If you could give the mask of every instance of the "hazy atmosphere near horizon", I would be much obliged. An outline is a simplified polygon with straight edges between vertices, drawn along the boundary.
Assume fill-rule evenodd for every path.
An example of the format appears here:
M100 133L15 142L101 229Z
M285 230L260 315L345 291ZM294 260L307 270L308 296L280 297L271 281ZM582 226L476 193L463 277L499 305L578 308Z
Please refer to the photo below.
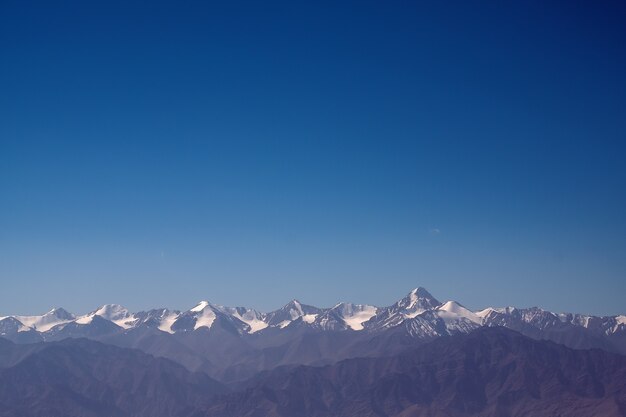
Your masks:
M609 315L626 314L626 7L623 2L484 2L479 9L470 2L273 2L44 2L2 1L0 15L0 316L42 313L57 305L80 315L107 303L118 303L133 311L158 307L187 310L201 300L270 311L294 299L325 308L341 301L387 306L420 285L440 300L457 300L472 310L490 306L539 306L549 310Z

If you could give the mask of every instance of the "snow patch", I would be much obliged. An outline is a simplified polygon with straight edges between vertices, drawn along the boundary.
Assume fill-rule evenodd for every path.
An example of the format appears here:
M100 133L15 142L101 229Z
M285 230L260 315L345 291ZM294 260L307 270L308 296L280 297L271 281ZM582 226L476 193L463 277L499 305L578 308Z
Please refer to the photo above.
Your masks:
M378 310L376 307L367 305L354 305L352 310L351 315L344 315L344 321L348 327L355 331L363 330L364 326L362 325L374 316L375 316Z
M91 323L95 314L92 313L84 316L82 316L80 317L75 320L75 323L80 324L82 325Z
M101 306L98 310L96 310L93 314L101 317L112 322L117 325L125 329L131 328L137 321L137 319L131 315L127 309L120 305L114 304L109 304Z
M292 321L295 320L304 315L304 313L301 305L297 300L293 300L290 304L291 304L292 308L289 309L289 314L291 318Z
M178 318L180 315L179 313L171 312L164 312L159 324L158 329L164 332L168 333L173 334L174 332L171 328L174 323Z
M196 321L194 326L194 330L203 327L211 328L212 325L215 320L216 316L214 311L210 308L206 308L196 317Z
M517 309L514 308L516 307L509 307L499 308L489 307L482 310L474 312L474 314L482 319L484 319L488 316L493 312L501 314L510 314Z
M44 316L15 316L15 318L26 326L41 332L47 331L48 330L56 325L68 322L67 320L61 320L52 318L48 319Z
M496 311L494 308L490 307L489 307L482 310L476 311L474 314L482 319L486 318L491 313Z
M302 320L306 323L310 324L313 323L318 315L316 314L308 314L302 316Z
M615 316L615 323L616 323L613 328L612 331L614 333L620 330L625 327L626 327L626 316L622 315L618 316Z
M269 326L263 319L262 321L262 315L256 311L252 309L234 308L223 308L227 313L245 323L249 326L248 333L252 334L261 330ZM242 309L246 311L242 314L238 311Z
M245 321L250 327L249 333L254 333L264 329L268 327L267 323L261 320L255 319L256 320Z
M56 308L40 316L11 316L24 325L40 332L44 332L59 324L66 323L74 319L74 316L61 309L56 309Z
M199 312L203 310L208 306L211 304L207 301L202 301L190 310L192 312Z

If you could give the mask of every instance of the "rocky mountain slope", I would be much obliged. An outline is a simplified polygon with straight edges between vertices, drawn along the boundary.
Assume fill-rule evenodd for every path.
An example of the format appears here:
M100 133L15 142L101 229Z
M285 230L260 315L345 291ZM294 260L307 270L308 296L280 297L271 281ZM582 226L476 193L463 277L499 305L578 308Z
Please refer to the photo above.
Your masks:
M548 341L539 341L502 327L480 327L471 332L436 338L429 342L393 355L349 359L323 366L286 365L259 373L228 388L201 373L194 373L168 360L156 358L137 350L117 347L85 339L67 339L61 342L18 344L0 339L0 416L13 417L75 416L88 417L340 417L471 417L563 416L580 417L616 417L626 415L626 357L598 349L576 350Z
M626 353L626 316L599 317L568 313L559 314L536 308L489 308L474 312L455 301L440 302L423 288L416 288L392 305L384 307L347 303L340 303L330 308L318 308L293 300L278 310L266 313L243 307L226 307L203 301L184 312L162 308L133 313L118 305L104 305L85 315L77 316L58 307L41 316L10 316L0 318L0 336L18 343L27 343L84 337L128 348L136 348L153 355L171 359L194 371L202 371L223 382L234 383L250 378L257 373L285 365L328 365L347 358L372 357L395 354L437 338L468 333L483 327L506 327L538 340L547 339L574 348L599 348L611 352Z
M598 350L574 350L551 342L535 340L503 328L481 328L471 333L437 339L421 347L390 357L352 359L322 367L284 367L265 374L244 390L221 398L203 415L213 417L239 417L252 416L275 417L362 417L375 416L400 417L529 416L614 417L626 415L626 357Z
M201 373L193 373L171 361L151 356L137 350L125 349L85 339L69 339L59 342L18 345L0 338L0 416L23 417L63 416L100 417L137 417L184 416L206 407L214 396L228 391L224 386Z

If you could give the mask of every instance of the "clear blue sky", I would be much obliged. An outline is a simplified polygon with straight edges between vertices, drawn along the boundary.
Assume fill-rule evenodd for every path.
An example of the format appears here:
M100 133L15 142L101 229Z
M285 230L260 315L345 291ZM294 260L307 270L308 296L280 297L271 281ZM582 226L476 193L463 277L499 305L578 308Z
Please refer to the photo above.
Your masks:
M292 1L281 2L144 2L110 1L43 2L3 1L0 8L0 314L43 312L56 305L82 314L104 303L121 303L134 310L163 306L187 309L203 298L224 305L249 305L266 311L293 299L325 307L342 300L387 305L417 286L424 286L441 300L456 299L473 309L493 305L541 306L552 310L607 314L626 313L626 7L623 2L382 2Z

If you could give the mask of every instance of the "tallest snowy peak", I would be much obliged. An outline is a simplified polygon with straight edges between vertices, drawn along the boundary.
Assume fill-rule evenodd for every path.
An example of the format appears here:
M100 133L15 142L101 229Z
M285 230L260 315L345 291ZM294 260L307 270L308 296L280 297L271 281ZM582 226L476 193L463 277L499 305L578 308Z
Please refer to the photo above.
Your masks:
M433 299L435 298L424 288L422 287L418 287L414 289L408 294L416 298Z
M403 304L407 307L413 307L418 304L423 304L428 307L433 308L441 304L435 297L424 288L422 287L417 287L409 293L401 300L398 302Z
M422 287L417 287L408 294L402 299L395 304L400 308L406 310L410 314L418 314L424 311L433 309L442 304L430 294L427 290Z

